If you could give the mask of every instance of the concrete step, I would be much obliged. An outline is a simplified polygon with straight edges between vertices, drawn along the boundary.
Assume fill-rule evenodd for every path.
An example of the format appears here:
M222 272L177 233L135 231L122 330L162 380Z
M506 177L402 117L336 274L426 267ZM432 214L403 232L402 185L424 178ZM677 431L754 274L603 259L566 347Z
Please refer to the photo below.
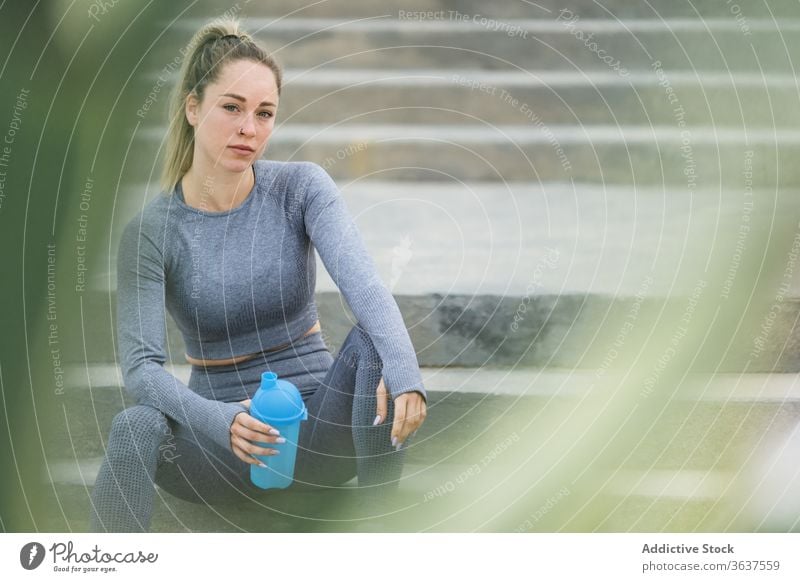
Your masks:
M606 494L621 498L634 497L653 499L657 498L690 501L719 500L735 476L733 472L684 469L680 470L645 470L623 469L608 472L604 480ZM404 467L401 486L407 499L425 503L445 497L458 486L466 482L472 474L478 474L475 465L457 464L439 464L434 467L408 463ZM56 461L49 463L45 478L57 488L64 486L83 486L90 489L95 485L96 477L103 461L103 456L89 459ZM342 485L342 489L358 489L357 477Z
M598 341L585 330L600 329L612 339L617 329L607 318L623 317L641 288L655 309L670 296L678 317L698 278L709 282L705 296L719 296L737 256L744 199L734 190L603 187L585 184L565 185L420 182L410 194L407 181L338 181L382 277L398 301L423 366L531 365L587 368L601 365L607 344ZM86 297L82 312L76 305L74 329L86 329L85 339L63 347L65 360L103 362L114 361L114 262L103 256L89 274L97 284ZM800 330L791 328L800 307L795 299L800 293L795 283L785 297L780 325L786 328L769 334L769 348L751 364L750 371L798 371L798 351L784 349L784 341L795 342ZM797 216L798 192L788 189L777 192L754 190L755 209L748 216L753 229L745 240L744 261L750 248L754 253L765 243L757 233L773 233L772 218ZM353 321L323 266L318 264L318 304L324 328L335 343L344 338ZM142 183L120 197L119 221L111 233L116 237L144 196L157 194ZM706 361L723 361L722 370L741 370L753 338L744 327L736 348ZM180 335L168 317L169 356L179 363L184 352ZM756 282L741 271L730 280L736 293L753 288ZM641 330L661 328L664 320L655 317ZM511 327L522 308L526 311L517 331ZM708 274L708 265L725 273L720 279ZM346 158L328 166L330 170L352 163ZM104 248L116 250L118 241L112 239ZM393 179L403 171L391 171L384 176Z
M582 398L590 393L597 378L596 373L584 370L503 368L421 367L427 391L443 399L452 393L464 395L553 398ZM788 404L800 401L800 375L775 373L696 373L687 375L687 381L698 388L689 393L682 391L675 394L677 401L740 404ZM93 387L104 390L115 390L121 379L119 368L115 363L70 365L65 373L65 389L76 392ZM188 382L192 367L186 364L168 365L167 370L183 382ZM624 377L614 381L622 382Z
M188 503L169 494L159 488L153 522L153 531L181 531L185 529L208 531L349 531L368 522L390 530L405 531L439 530L447 527L448 512L454 507L454 492L463 493L476 468L468 465L431 468L406 464L402 485L395 503L377 509L368 509L358 503L360 492L355 478L337 491L310 493L272 492L259 501L244 498L236 505L214 506ZM595 511L602 507L607 513L594 528L604 531L652 528L660 522L658 529L674 527L691 516L685 508L720 504L732 476L721 472L687 471L628 471L610 474L602 491L598 490L588 505ZM54 478L49 498L53 506L48 521L52 529L63 529L66 521L81 532L88 522L88 501L101 459L81 464L78 470L74 464L53 464L51 474ZM508 523L501 531L537 531L534 521L518 518L518 523ZM588 511L565 497L563 503L570 503L571 520L578 523L584 519L580 514ZM682 508L678 515L664 514L657 510L669 505ZM647 511L631 512L632 507L647 507ZM707 511L699 514L708 521ZM694 516L694 526L698 525L698 516Z
M476 67L484 69L534 69L592 71L627 71L648 70L658 61L665 70L710 71L791 72L793 54L788 47L797 46L800 27L797 20L784 21L779 25L767 20L755 21L749 35L745 37L733 18L718 23L652 20L645 23L605 21L590 23L585 21L517 20L504 18L500 21L504 29L497 31L473 22L422 22L411 20L379 19L352 23L341 20L294 20L248 19L247 24L261 43L285 66L295 68L327 67L342 68L405 68L432 67L446 69ZM187 35L201 23L187 20L184 25Z
M565 4L556 0L540 0L536 2L506 2L494 4L473 0L388 0L377 5L367 0L330 0L300 4L292 0L274 0L268 3L246 3L245 7L238 4L223 12L218 3L205 0L196 4L195 9L209 18L218 17L225 13L242 15L247 18L260 16L306 18L360 18L384 15L396 17L400 11L456 11L470 15L481 15L510 18L556 18ZM760 5L745 8L722 4L715 0L694 0L685 3L672 0L651 0L647 3L631 2L624 0L605 0L598 2L587 0L573 0L569 5L569 9L582 18L608 20L621 19L685 18L694 20L715 18L734 20L738 14L749 20L768 17L798 17L797 3L790 0L770 0L768 9Z
M744 150L753 149L761 162L753 167L753 183L765 187L793 187L800 177L792 161L800 152L800 132L789 129L771 130L695 129L686 134L676 126L647 127L512 125L487 125L483 127L367 124L363 118L359 124L321 126L317 125L288 124L272 136L267 152L268 157L278 160L309 160L328 165L331 175L339 179L380 176L389 170L403 168L403 173L393 175L395 179L451 181L455 178L463 180L562 182L567 181L622 185L685 187L713 188L740 186ZM164 139L165 131L161 127L140 130L134 140L140 147L151 149ZM332 163L341 155L351 158L350 164Z
M724 521L717 515L722 513L718 500L702 499L695 500L633 496L617 497L605 495L594 499L588 506L561 502L560 509L573 512L570 523L556 524L535 520L537 500L532 502L531 516L521 510L514 513L509 509L505 518L498 526L469 520L469 515L459 512L460 508L441 501L421 502L417 493L395 495L396 499L385 504L385 509L369 510L364 508L356 487L333 492L293 493L283 492L271 495L264 501L244 501L239 505L212 506L187 502L163 492L156 498L150 532L154 533L181 532L452 532L464 531L526 532L547 531L657 531L674 532L697 531L721 531L716 524ZM40 530L56 532L85 532L88 526L90 487L61 484L49 492L41 508ZM458 511L461 522L454 522L452 518ZM549 507L545 498L541 500L542 507Z
M284 19L248 17L245 23L258 40L288 68L327 66L350 68L470 68L495 69L524 68L608 71L611 61L613 70L649 70L656 60L667 70L712 71L791 72L792 53L787 47L796 46L800 27L798 19L783 19L777 24L764 13L746 20L748 35L734 18L669 20L656 17L648 20L618 21L609 18L592 21L559 18L559 14L537 19L514 19L507 16L489 21L471 14L464 20L442 19L421 21L385 11L386 16L320 19L301 18L298 14ZM171 26L187 38L204 23L206 19L185 19ZM153 55L162 60L174 51L164 43L165 51Z
M596 370L603 366L628 313L635 309L641 311L634 328L623 333L626 349L641 346L651 351L668 350L669 340L664 334L674 333L674 323L679 321L689 302L688 296L677 296L667 300L661 298L611 297L600 295L530 295L526 297L430 294L423 296L395 296L422 366L511 367L548 367ZM786 296L778 306L748 311L745 317L747 323L731 330L728 340L703 344L697 364L699 370L716 370L722 372L800 372L800 356L797 351L785 348L800 341L800 330L794 323L800 315L800 300ZM63 362L107 363L115 361L115 308L108 295L92 294L85 297L86 307L59 318L65 329L74 329L82 331L73 341L61 341L59 356ZM338 294L317 294L317 302L325 340L332 349L340 344L352 328L354 319ZM167 362L174 364L185 363L183 339L171 318L167 316ZM762 320L770 322L768 333L761 330ZM754 339L758 340L758 352L754 354ZM776 320L769 314L774 311L779 315ZM655 340L650 332L660 334ZM76 327L70 328L68 318ZM739 322L740 314L732 322Z
M569 428L571 420L587 412L594 400L609 390L609 400L620 398L616 386L626 386L622 379L608 383L614 388L599 388L596 374L562 371L482 370L423 369L424 382L429 393L428 418L408 450L408 463L424 466L471 465L502 443L514 453L498 457L492 465L514 467L522 458L543 456L543 443ZM732 471L751 456L766 437L787 432L797 421L800 410L800 384L796 375L696 375L688 384L651 412L642 409L641 415L652 415L652 426L633 427L607 441L615 452L592 460L602 469ZM70 367L65 391L56 401L52 425L46 428L47 458L58 466L78 466L102 457L113 416L135 402L125 394L115 366ZM189 367L167 368L184 382L188 381ZM640 402L637 390L625 408ZM575 445L593 446L579 438ZM609 409L603 415L618 414ZM553 425L554 434L545 428Z
M296 76L288 75L279 111L279 124L337 124L344 121L358 123L363 119L384 124L462 124L467 125L528 123L533 112L544 123L550 125L668 125L676 123L675 104L670 104L655 74L633 73L623 78L613 73L585 71L575 72L529 71L417 70L364 70L299 72ZM786 127L797 126L800 116L791 111L798 98L794 77L773 74L768 76L749 75L674 73L670 71L669 80L684 112L684 122L689 126L774 127L778 118L787 122ZM744 103L771 103L772 107L750 107Z
M652 71L635 72L623 77L612 72L563 70L489 71L471 68L462 70L414 69L286 70L277 126L288 124L338 124L344 122L357 122L365 117L376 124L449 124L480 125L484 123L511 124L529 121L530 110L547 125L668 125L676 123L675 108L683 106L683 120L688 126L741 127L749 128L800 125L800 113L796 111L797 90L795 76L774 74L668 72L669 81L679 101L671 104L658 76ZM154 122L167 119L166 98L158 98L165 87L152 94L162 72L156 71L139 79L136 88L143 104L151 94L155 97L140 117ZM771 103L771 107L751 107L751 103Z
M650 404L625 389L626 377L609 375L601 388L596 374L571 370L471 369L424 369L423 373L429 393L428 419L409 448L400 494L387 506L365 509L353 479L340 490L312 494L279 492L264 499L220 508L185 503L159 490L152 531L367 531L371 528L387 531L718 531L736 528L739 506L733 493L747 483L743 469L763 457L765 447L795 430L800 414L800 376L793 374L692 374L666 398ZM66 374L67 385L57 401L63 421L41 427L48 457L41 474L49 488L43 528L53 531L85 530L89 497L113 415L131 402L120 389L116 365L71 367ZM536 485L553 472L557 487L549 494ZM188 380L189 366L168 368L181 380ZM603 438L585 431L598 423L608 427ZM487 483L496 483L499 490L486 491Z
M696 277L676 277L676 272L697 273L704 271L708 263L727 263L740 226L743 200L732 192L721 197L717 189L686 191L680 189L524 182L499 183L423 181L412 184L395 178L403 171L386 171L372 179L339 179L339 187L384 283L395 295L424 296L435 294L455 294L525 296L535 276L537 294L634 296L646 276L653 276L648 295L658 297L691 292ZM800 211L800 191L788 189L776 193L758 189L752 196L760 202L749 215L751 222L769 221L774 209L789 216ZM109 247L116 250L123 225L142 205L144 195L154 195L158 185L134 184L120 197L118 221ZM116 252L92 270L90 289L100 294L116 291ZM339 292L321 260L317 259L317 294ZM330 173L338 165L350 167L346 172L356 173L358 162L346 156L326 165ZM792 287L792 296L800 296L800 283ZM717 237L707 236L711 227L716 227ZM666 241L683 241L679 247L670 246Z
M736 270L744 198L708 189L689 192L639 188L518 184L420 183L408 194L405 182L360 181L339 184L384 282L395 295L423 366L480 366L599 367L626 313L641 295L650 315L636 330L663 329L665 317L660 308L669 304L678 319L698 280L707 282L704 299L719 297L726 290L741 294L756 289L757 279ZM115 295L114 258L103 257L92 273L96 284L87 296L75 329L86 329L85 339L63 346L65 360L104 362L115 361ZM798 281L786 289L780 320L770 334L763 354L750 362L749 371L800 371L800 357L783 342L796 342L800 330L791 325L800 309ZM759 201L748 215L751 230L738 261L743 264L766 243L760 237L774 231L773 218L798 216L798 192L787 189L778 194L757 190L752 198ZM350 330L353 318L323 266L318 263L317 303L326 335L337 346ZM746 325L725 353L707 354L705 361L721 362L721 371L740 371L754 340ZM179 364L184 354L182 337L168 317L169 357ZM147 188L141 185L125 202L135 206ZM585 331L598 330L609 338L606 344ZM121 210L120 218L130 219L132 212ZM113 239L105 248L117 249ZM121 233L121 223L112 232Z

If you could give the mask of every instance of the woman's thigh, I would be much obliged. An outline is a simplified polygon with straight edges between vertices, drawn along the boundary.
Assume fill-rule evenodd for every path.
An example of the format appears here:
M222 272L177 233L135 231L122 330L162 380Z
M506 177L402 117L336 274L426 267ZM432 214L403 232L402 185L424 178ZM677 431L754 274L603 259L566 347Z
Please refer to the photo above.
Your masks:
M181 499L197 503L212 504L234 503L245 499L258 491L249 481L249 466L233 454L210 439L170 419L169 424L171 431L165 438L161 446L155 480L157 485L169 493Z
M353 432L354 422L371 427L375 415L377 400L375 396L381 373L380 361L368 337L359 328L353 328L312 396L306 400L308 420L302 423L299 438L294 488L337 487L356 476L357 466ZM393 413L393 404L390 399L388 415L390 419ZM354 420L354 411L359 414Z

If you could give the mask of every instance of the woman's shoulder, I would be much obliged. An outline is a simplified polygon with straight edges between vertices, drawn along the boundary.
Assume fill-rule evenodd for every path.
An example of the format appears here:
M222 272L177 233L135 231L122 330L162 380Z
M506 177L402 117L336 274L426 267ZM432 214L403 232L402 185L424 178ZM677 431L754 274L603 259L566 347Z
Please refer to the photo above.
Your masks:
M175 214L174 203L171 199L171 194L160 191L154 198L150 200L123 225L122 239L132 239L144 237L154 242L160 240L159 233L164 233L168 231L168 223L170 214Z
M255 161L261 171L257 174L264 180L273 183L277 178L288 186L295 185L301 185L306 183L310 180L323 176L327 176L327 171L317 163L309 161L280 161L262 159Z
M258 173L262 182L262 187L284 210L287 216L296 216L299 209L305 209L311 200L326 200L336 193L337 189L335 184L325 169L317 163L308 161L295 161L281 162L269 160L260 160L256 163L263 164Z

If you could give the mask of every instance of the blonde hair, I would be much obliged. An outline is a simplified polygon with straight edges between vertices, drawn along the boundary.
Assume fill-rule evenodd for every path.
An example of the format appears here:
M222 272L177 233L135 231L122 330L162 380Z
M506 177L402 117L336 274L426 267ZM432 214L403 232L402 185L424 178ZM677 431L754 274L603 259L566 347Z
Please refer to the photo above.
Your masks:
M232 18L222 18L205 25L192 37L185 52L178 82L172 91L169 103L169 122L164 164L161 176L161 188L170 193L192 165L194 149L194 127L189 124L185 114L185 102L188 95L193 92L201 103L203 99L206 86L216 81L225 65L233 61L248 60L268 66L274 72L279 96L281 91L282 75L280 66L250 35L240 29L239 20Z

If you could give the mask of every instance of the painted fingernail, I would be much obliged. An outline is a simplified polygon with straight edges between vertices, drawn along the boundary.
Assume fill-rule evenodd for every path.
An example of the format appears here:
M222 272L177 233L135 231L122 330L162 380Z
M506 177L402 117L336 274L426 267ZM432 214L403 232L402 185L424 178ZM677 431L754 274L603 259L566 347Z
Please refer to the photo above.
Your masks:
M273 449L272 455L279 455L280 453L280 451L276 449Z
M268 434L275 436L279 435L280 433L279 431L273 428L271 428Z
M397 437L392 437L392 438L391 442L392 446L396 446L398 441Z
M259 462L259 466L263 468L267 468L267 466L263 463Z
M280 437L276 439L276 443L285 443L286 441L286 439L284 437Z
M373 421L373 426L375 426L379 424L381 420L381 415L377 415L375 418L374 423Z

